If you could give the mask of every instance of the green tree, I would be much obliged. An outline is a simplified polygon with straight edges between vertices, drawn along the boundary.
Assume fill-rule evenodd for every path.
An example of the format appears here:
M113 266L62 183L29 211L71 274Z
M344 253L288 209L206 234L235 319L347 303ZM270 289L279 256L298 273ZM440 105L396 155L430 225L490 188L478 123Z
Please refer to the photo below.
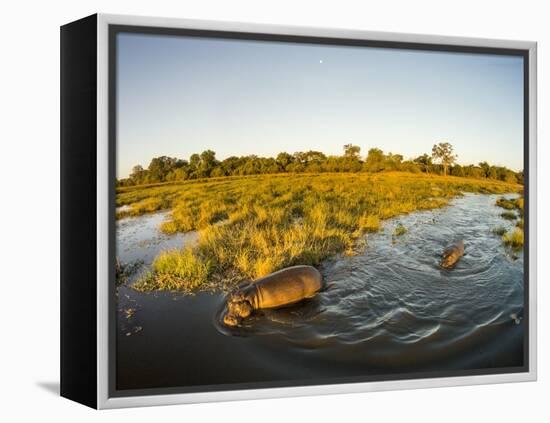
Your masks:
M238 171L239 169L242 165L244 161L244 159L240 157L232 156L230 156L221 162L220 165L226 175L239 175Z
M465 176L463 168L459 165L457 164L453 166L452 167L450 171L451 175L461 177Z
M200 155L196 153L195 153L191 155L189 159L190 177L195 178L197 178L199 167L201 160Z
M414 159L414 162L420 166L422 170L426 173L429 173L431 167L433 166L432 157L425 153L425 154L421 155Z
M177 168L183 162L179 159L166 156L161 156L152 159L149 165L148 170L147 176L148 182L162 182L166 180L166 176L173 170Z
M385 169L385 156L382 150L377 148L371 148L368 152L368 154L364 165L366 170L370 172L379 172Z
M480 178L485 177L485 175L481 167L473 166L474 165L463 166L463 171L465 176L467 177Z
M316 151L311 150L304 153L303 153L305 160L306 163L310 163L314 162L316 163L320 163L326 160L326 157L324 153L317 151Z
M203 178L205 177L209 177L212 170L219 164L215 157L215 152L211 150L204 150L200 155L200 161L198 165L197 172L199 177Z
M217 166L211 171L210 176L213 177L217 177L226 176L226 174L224 170L221 166Z
M453 154L453 147L450 143L446 142L442 142L433 146L432 151L432 156L434 160L439 160L443 168L443 173L446 177L448 167L454 164L458 156Z
M134 166L128 178L117 179L116 186L125 186L200 178L243 175L274 174L284 172L357 172L361 171L374 172L397 170L415 173L422 172L435 172L447 175L481 178L489 178L501 181L523 183L523 171L515 172L503 166L494 166L484 161L476 165L461 166L455 163L456 157L451 144L445 142L433 146L432 155L424 154L412 160L405 160L401 154L384 153L380 148L370 148L364 162L360 159L360 147L349 144L345 145L343 155L326 156L323 152L313 150L296 152L292 155L286 152L281 152L275 157L259 157L255 155L229 157L220 162L216 158L215 151L206 150L199 154L191 154L189 162L172 157L162 156L153 158L146 170L139 164ZM439 162L434 165L434 159Z
M144 180L147 172L141 165L137 165L133 167L132 172L129 176L129 178L132 184L139 184L143 183Z
M420 165L411 160L407 160L402 162L400 166L400 170L413 173L421 173L422 169Z
M399 154L392 154L391 152L387 154L384 160L385 166L384 164L385 169L390 170L400 170L403 159L403 156Z
M286 152L281 152L276 156L276 161L282 169L282 170L286 170L287 166L294 162L294 157L290 154Z
M481 170L483 177L488 178L489 179L491 166L485 161L483 162L478 163L479 167Z
M343 146L344 152L344 156L348 158L354 158L358 160L360 156L360 148L359 146L355 146L352 144L347 144Z

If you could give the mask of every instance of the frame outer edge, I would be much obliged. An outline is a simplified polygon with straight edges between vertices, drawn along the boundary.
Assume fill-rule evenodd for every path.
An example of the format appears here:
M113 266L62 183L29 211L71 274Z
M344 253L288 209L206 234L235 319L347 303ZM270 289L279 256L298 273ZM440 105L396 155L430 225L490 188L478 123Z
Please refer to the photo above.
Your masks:
M412 389L533 381L537 380L537 288L537 219L537 96L537 43L532 41L522 41L495 39L367 31L360 30L247 23L107 14L98 14L97 19L97 184L97 351L97 408L102 409L209 402L275 398ZM108 372L109 368L108 335L109 331L108 308L108 226L108 191L100 191L99 187L108 187L108 28L109 24L155 27L167 27L223 31L256 32L280 35L317 36L332 38L353 38L386 41L455 45L469 47L485 47L529 50L529 211L529 252L530 256L529 271L529 371L524 373L507 373L492 375L478 375L406 380L258 389L254 389L124 397L109 398Z
M109 398L108 386L109 356L108 347L109 335L109 312L108 265L109 261L108 234L108 189L104 193L100 187L108 187L108 60L108 49L106 48L108 39L108 26L106 15L97 14L97 156L97 260L97 391L97 409L105 408Z
M538 226L537 217L537 202L538 204L537 182L538 178L537 129L537 42L532 42L529 48L529 168L529 243L529 343L529 373L533 381L537 380L537 288L537 230Z
M307 26L267 24L233 21L224 21L155 17L135 15L105 14L97 14L104 18L108 23L124 25L129 25L153 27L167 27L223 31L230 31L252 33L264 33L280 35L290 35L333 38L350 38L367 39L375 41L389 41L415 43L452 45L476 47L504 48L528 50L537 45L534 41L455 36L414 33L402 33L342 28L330 28Z

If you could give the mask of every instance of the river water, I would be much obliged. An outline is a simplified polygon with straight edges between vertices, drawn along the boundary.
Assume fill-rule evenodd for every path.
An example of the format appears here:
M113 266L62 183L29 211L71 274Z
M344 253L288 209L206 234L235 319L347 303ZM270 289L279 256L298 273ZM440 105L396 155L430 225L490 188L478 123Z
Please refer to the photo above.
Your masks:
M523 253L506 249L493 229L500 226L510 229L514 223L499 217L503 210L494 205L499 196L467 194L441 209L413 213L384 222L383 232L368 235L366 249L354 257L335 257L319 267L327 286L316 297L289 308L256 314L237 330L228 330L218 323L224 298L222 294L203 292L192 296L166 292L140 293L124 286L118 290L117 356L117 389L131 389L174 387L225 384L230 388L245 384L270 382L281 385L319 383L329 378L334 382L393 375L400 376L417 372L445 372L522 366L524 329L523 310ZM181 234L171 237L160 235L156 229L164 217L163 213L121 220L117 224L117 253L123 262L141 260L148 266L158 251L195 241L196 234ZM443 270L438 265L440 254L449 243L460 238L465 241L465 255L453 270ZM399 237L392 236L397 224L405 225L407 232Z

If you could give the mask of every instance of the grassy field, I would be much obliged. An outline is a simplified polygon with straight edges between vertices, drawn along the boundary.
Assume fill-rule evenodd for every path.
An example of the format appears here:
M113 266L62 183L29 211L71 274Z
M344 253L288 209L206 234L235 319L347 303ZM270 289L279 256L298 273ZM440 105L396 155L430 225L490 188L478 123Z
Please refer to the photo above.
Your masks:
M167 233L199 231L199 241L192 247L163 252L155 259L151 271L134 286L141 290L176 290L189 291L206 288L228 288L245 279L261 277L283 267L299 264L317 265L324 259L337 253L354 254L361 246L365 233L378 231L382 220L417 210L438 208L446 205L451 198L464 192L487 193L502 193L521 192L523 186L485 179L473 179L408 173L350 174L324 174L271 175L244 177L211 178L206 180L123 188L117 191L117 206L128 205L117 217L134 216L165 209L171 209L170 219L163 223L161 230Z

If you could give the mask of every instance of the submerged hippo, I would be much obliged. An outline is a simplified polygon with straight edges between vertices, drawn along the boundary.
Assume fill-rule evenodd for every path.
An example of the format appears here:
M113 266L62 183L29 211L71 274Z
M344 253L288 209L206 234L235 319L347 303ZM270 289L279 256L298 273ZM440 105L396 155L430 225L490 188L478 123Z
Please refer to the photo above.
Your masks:
M320 272L312 266L301 265L280 270L246 285L240 287L233 293L229 295L227 302L227 312L222 320L226 326L237 326L245 318L251 315L254 310L267 309L272 309L293 304L307 298L313 297L322 287L322 278Z
M454 266L457 262L464 254L464 242L465 241L461 240L447 247L442 254L442 259L440 263L441 267L448 269Z

